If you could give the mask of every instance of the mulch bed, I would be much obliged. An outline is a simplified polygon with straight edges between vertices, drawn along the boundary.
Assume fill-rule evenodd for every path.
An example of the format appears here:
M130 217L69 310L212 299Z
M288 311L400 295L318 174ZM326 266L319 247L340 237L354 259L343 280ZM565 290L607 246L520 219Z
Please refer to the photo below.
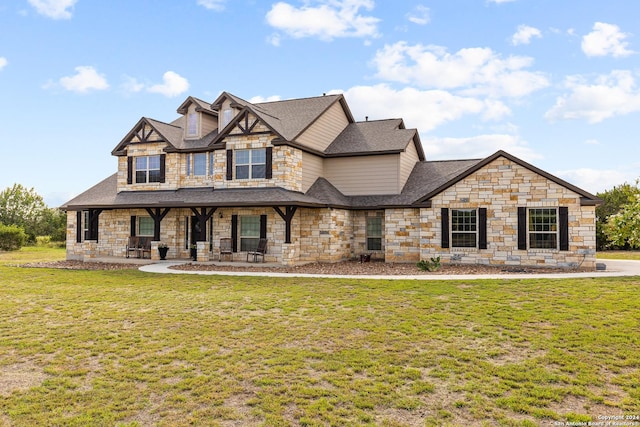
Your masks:
M266 266L260 264L236 266L211 264L207 263L190 263L172 266L171 269L189 271L211 271L254 272L259 271L283 273L343 275L458 275L481 274L547 274L552 273L590 271L582 269L567 269L509 266L466 265L462 264L444 264L435 272L422 271L413 263L387 263L379 261L364 263L357 261L345 261L334 263L313 263L297 266L284 266L280 267ZM20 266L30 268L52 268L72 270L115 270L138 269L141 264L73 261L66 261L43 262L24 264Z
M362 264L358 261L346 261L334 263L313 263L297 266L268 267L257 264L253 266L224 266L194 263L172 266L170 269L194 271L259 271L285 273L319 274L338 275L454 275L477 274L511 274L515 273L530 274L554 273L580 270L561 270L549 268L521 267L452 264L443 264L436 272L423 271L418 268L415 263L388 263L377 261Z

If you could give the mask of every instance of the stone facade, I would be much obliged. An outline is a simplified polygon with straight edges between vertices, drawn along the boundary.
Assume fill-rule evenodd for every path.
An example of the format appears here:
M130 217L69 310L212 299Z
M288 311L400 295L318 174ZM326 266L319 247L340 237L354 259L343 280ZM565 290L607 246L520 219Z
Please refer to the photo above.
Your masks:
M421 227L420 250L421 260L440 256L444 262L479 264L543 266L548 267L576 267L595 268L595 206L581 206L581 196L520 165L503 158L499 158L487 166L452 186L433 198L431 209L421 209L420 218ZM518 250L518 224L517 207L538 208L557 208L561 206L569 207L569 250L536 249ZM487 249L465 248L441 248L442 233L450 231L441 229L441 207L463 209L485 207L487 211Z

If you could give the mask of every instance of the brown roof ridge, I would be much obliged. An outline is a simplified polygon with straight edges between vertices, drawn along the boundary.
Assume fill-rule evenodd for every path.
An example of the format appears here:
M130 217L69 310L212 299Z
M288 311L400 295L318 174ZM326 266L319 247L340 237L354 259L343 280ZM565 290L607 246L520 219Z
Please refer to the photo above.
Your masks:
M163 121L147 117L142 117L142 119L144 119L148 121L158 123L164 125L175 127L181 129L182 129L182 127L175 124L176 120L170 123L163 122Z
M344 95L342 94L322 94L324 95L310 96L298 98L293 98L283 99L272 101L266 101L258 103L253 103L253 105L260 105L277 103L295 101L300 101L319 98L328 97L336 97L338 98Z

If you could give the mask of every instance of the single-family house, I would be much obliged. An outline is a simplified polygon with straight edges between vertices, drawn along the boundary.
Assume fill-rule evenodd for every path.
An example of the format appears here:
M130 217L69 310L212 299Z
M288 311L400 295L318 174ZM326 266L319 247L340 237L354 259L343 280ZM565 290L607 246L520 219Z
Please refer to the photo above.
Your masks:
M221 239L232 239L232 258L240 260L264 238L268 241L266 260L288 265L310 262L336 262L368 254L388 262L413 262L438 256L445 262L522 266L595 267L595 209L599 198L502 150L482 159L434 161L426 160L417 129L406 129L402 119L355 121L343 94L268 102L251 103L225 91L212 104L190 96L177 108L178 118L170 123L142 117L111 152L118 160L117 172L67 202L67 258L86 260L106 256L128 256L127 246L132 236L146 236L151 243L151 258L158 258L156 248L160 242L169 245L169 258L188 259L191 248L197 248L198 260L217 260Z

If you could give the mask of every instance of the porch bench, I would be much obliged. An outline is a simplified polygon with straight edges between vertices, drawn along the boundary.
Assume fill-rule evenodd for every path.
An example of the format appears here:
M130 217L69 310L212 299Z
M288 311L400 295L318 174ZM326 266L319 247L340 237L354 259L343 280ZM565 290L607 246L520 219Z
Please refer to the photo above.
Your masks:
M145 254L149 254L149 258L151 258L151 237L137 236L130 236L126 248L126 258L130 257L132 252L136 258L145 258Z

